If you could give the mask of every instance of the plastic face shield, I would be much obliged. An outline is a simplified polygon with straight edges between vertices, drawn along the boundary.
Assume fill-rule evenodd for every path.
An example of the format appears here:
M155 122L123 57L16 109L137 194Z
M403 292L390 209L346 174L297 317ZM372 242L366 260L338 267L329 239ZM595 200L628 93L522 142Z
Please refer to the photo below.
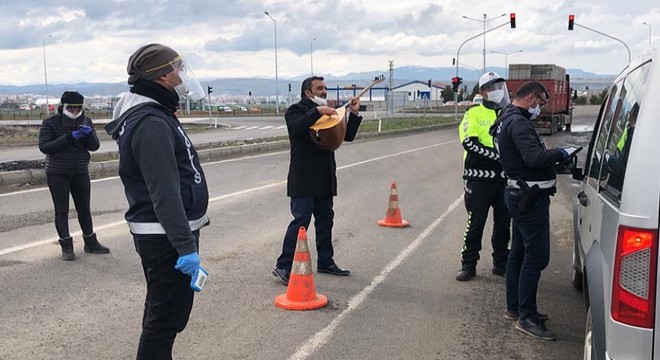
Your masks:
M492 83L484 85L482 89L486 92L492 91L499 90L503 91L503 96L501 100L497 103L501 109L511 103L509 96L508 89L505 81L497 81Z
M202 100L206 95L199 81L194 74L190 66L184 57L179 56L170 62L169 65L174 71L178 71L178 75L182 82L182 83L174 87L180 97L187 97L194 101Z

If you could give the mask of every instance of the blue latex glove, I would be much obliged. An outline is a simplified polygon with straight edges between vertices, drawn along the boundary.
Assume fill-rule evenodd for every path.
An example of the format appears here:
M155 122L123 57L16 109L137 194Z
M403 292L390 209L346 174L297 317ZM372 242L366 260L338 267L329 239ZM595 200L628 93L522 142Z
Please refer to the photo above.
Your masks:
M93 129L90 126L86 125L82 125L77 129L80 131L85 135L87 135L91 134Z
M561 162L565 161L569 158L569 154L568 153L565 149L561 148L557 148L557 149L562 155L562 157Z
M79 140L86 136L81 129L76 129L78 130L72 131L72 136L75 138L73 139Z
M193 253L181 256L178 259L175 266L175 269L179 270L185 274L193 277L197 272L200 266L200 259L198 254L199 253L195 252Z

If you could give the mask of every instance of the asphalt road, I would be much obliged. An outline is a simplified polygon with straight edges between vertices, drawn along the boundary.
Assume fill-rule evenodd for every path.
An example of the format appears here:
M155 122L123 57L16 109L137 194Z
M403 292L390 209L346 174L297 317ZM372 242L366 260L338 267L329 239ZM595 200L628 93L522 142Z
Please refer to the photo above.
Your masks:
M557 332L557 342L543 342L520 334L504 316L504 279L491 275L487 240L475 280L462 284L453 279L460 265L460 250L466 215L462 201L461 150L455 129L345 144L337 152L339 195L335 201L335 258L339 265L353 270L352 276L341 278L316 273L316 290L330 298L327 308L306 312L283 311L272 304L275 296L287 290L269 274L280 251L282 236L290 218L285 190L288 151L205 164L212 199L208 210L212 224L201 232L201 259L211 275L203 291L197 295L189 326L176 340L174 354L176 359L576 359L581 357L585 314L580 293L571 287L572 200L577 189L568 176L563 176L551 207L552 259L541 280L538 299L540 310L550 315L549 328ZM70 221L78 259L72 262L61 261L52 220L49 191L42 189L0 195L0 315L0 359L133 359L140 330L145 289L141 267L126 226L122 221L126 205L120 180L111 178L94 181L92 203L95 225L100 241L112 249L110 256L83 254L78 224ZM385 215L391 180L397 180L401 212L413 226L405 229L382 228L375 223ZM589 134L573 132L544 137L546 143L585 143ZM595 113L576 116L576 124L593 122ZM309 236L314 260L313 227Z

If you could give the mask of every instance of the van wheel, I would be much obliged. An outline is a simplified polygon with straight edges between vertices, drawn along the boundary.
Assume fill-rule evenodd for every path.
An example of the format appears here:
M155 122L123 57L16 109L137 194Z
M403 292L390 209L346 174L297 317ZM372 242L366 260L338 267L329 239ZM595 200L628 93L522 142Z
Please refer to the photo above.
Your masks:
M593 330L591 310L590 307L587 313L587 317L585 329L584 343L583 360L595 360L596 358L595 352L593 346Z
M583 274L579 271L575 269L573 269L572 282L574 288L578 290L583 290Z

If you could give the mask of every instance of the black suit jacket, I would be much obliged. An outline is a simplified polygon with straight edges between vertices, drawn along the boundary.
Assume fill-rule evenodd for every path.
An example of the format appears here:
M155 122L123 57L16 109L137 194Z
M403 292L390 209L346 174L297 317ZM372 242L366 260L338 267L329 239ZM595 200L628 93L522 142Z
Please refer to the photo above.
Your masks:
M336 163L334 153L321 150L313 143L310 137L309 127L315 123L322 115L317 111L317 105L309 99L305 98L299 102L290 106L285 114L285 118L289 135L290 147L290 162L287 186L287 196L292 197L310 197L337 196ZM363 117L350 113L348 121L346 135L343 141L353 141Z

